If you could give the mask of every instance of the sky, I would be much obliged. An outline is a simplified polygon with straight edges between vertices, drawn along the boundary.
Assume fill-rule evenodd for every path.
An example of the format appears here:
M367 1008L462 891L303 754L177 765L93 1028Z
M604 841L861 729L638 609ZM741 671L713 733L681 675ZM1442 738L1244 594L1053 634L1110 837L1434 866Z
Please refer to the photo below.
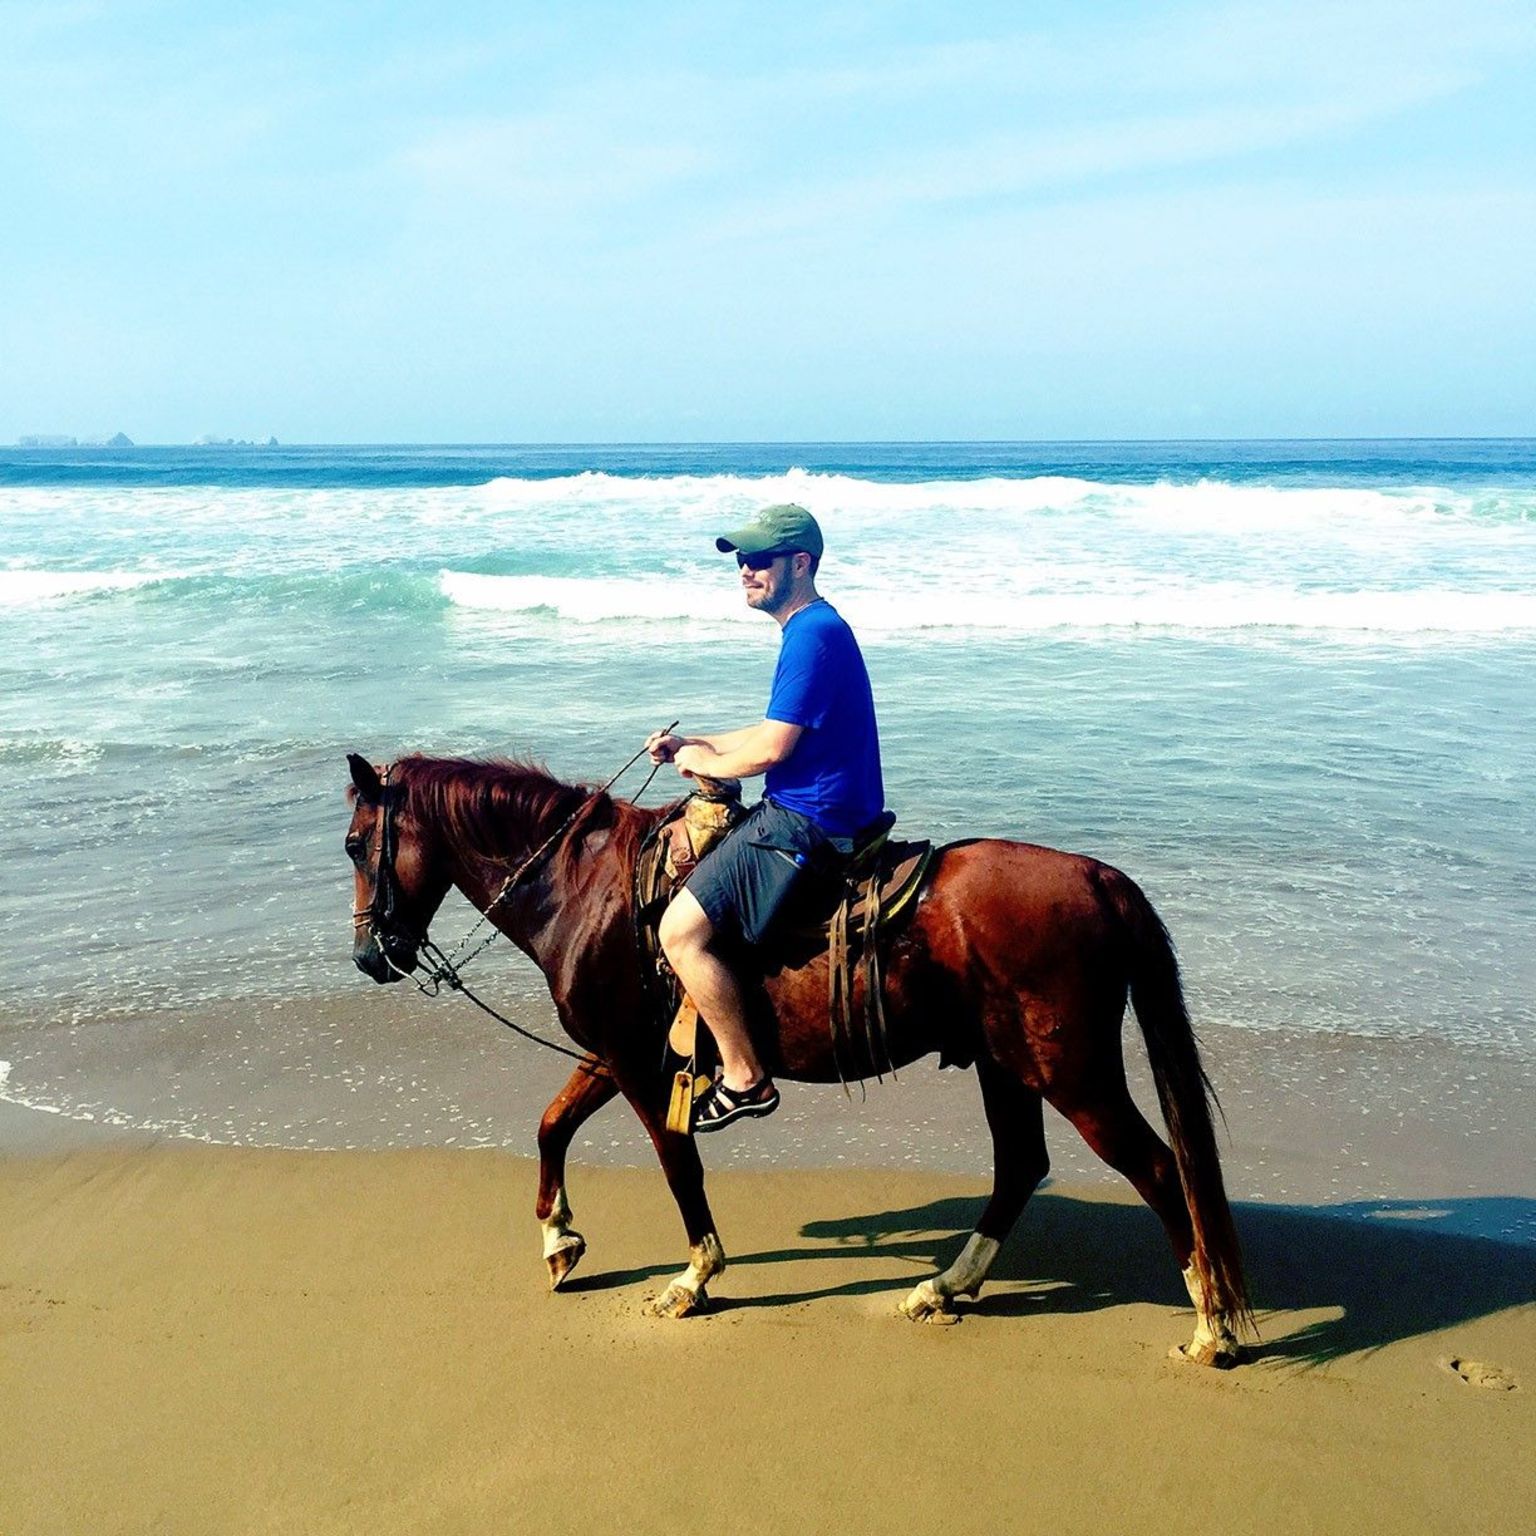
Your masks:
M0 2L0 444L37 431L188 442L203 434L300 442L578 442L1536 435L1536 3L1008 3L542 4Z

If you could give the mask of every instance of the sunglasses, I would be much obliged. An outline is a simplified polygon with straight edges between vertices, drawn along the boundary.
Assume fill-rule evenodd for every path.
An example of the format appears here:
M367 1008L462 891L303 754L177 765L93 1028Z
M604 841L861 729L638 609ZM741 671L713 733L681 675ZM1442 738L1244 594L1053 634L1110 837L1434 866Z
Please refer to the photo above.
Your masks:
M738 551L736 555L736 561L739 569L746 569L756 572L765 570L772 566L775 561L787 558L792 559L795 552L780 551L748 554Z

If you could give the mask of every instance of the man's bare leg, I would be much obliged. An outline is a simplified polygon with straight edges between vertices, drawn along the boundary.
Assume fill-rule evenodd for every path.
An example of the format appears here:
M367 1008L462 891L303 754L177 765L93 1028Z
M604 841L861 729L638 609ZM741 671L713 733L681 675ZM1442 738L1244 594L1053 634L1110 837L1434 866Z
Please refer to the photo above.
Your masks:
M718 1045L724 1086L739 1092L755 1085L765 1075L748 1033L741 991L733 973L708 947L714 935L712 924L695 896L685 888L677 893L663 914L658 936L669 963L696 1006Z

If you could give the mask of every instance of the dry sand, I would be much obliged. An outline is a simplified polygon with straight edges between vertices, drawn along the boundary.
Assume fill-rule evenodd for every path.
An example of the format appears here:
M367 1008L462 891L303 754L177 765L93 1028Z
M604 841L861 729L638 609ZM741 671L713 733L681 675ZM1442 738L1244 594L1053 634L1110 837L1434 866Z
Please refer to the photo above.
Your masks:
M1035 1199L988 1287L958 1327L911 1325L893 1316L897 1296L955 1250L979 1208L977 1179L855 1171L720 1172L710 1187L732 1266L716 1285L713 1315L678 1323L645 1317L641 1301L683 1264L681 1227L657 1172L577 1167L572 1200L591 1249L568 1294L547 1295L532 1216L533 1164L495 1151L304 1152L110 1142L0 1160L0 1322L5 1390L0 1402L0 1532L43 1532L836 1531L1528 1531L1536 1503L1536 1251L1436 1231L1436 1219L1355 1221L1249 1205L1239 1213L1267 1344L1257 1362L1223 1375L1170 1361L1192 1320L1152 1215L1103 1188L1051 1186Z

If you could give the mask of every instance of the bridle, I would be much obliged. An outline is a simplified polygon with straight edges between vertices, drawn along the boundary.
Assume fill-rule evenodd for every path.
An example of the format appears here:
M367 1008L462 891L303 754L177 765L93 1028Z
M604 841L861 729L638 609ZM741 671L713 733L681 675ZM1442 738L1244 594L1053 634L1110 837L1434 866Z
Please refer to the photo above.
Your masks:
M472 992L463 981L460 969L494 943L500 931L494 927L470 949L481 928L489 924L493 913L509 899L523 880L569 831L580 818L646 752L643 746L605 785L587 795L505 879L451 956L443 952L424 930L419 936L403 926L397 915L396 835L395 826L396 797L391 794L392 762L381 770L377 829L378 855L375 867L372 898L366 906L352 910L353 931L364 924L385 964L400 977L410 980L424 996L437 997L444 988L459 992L483 1011L523 1037L584 1063L588 1055L541 1037L502 1015ZM411 970L404 969L390 955L388 939L408 941L417 958ZM645 793L660 764L653 767L634 799ZM429 970L424 980L414 972ZM430 963L430 969L421 962L424 956ZM678 721L665 729L670 734Z
M396 965L389 953L388 940L404 938L419 952L420 945L415 936L402 928L396 915L395 832L394 822L395 798L391 793L391 780L394 764L384 766L380 778L381 787L376 828L378 848L371 899L366 906L354 909L351 915L354 929L365 924L368 936L373 939L387 965L403 977L411 975Z

